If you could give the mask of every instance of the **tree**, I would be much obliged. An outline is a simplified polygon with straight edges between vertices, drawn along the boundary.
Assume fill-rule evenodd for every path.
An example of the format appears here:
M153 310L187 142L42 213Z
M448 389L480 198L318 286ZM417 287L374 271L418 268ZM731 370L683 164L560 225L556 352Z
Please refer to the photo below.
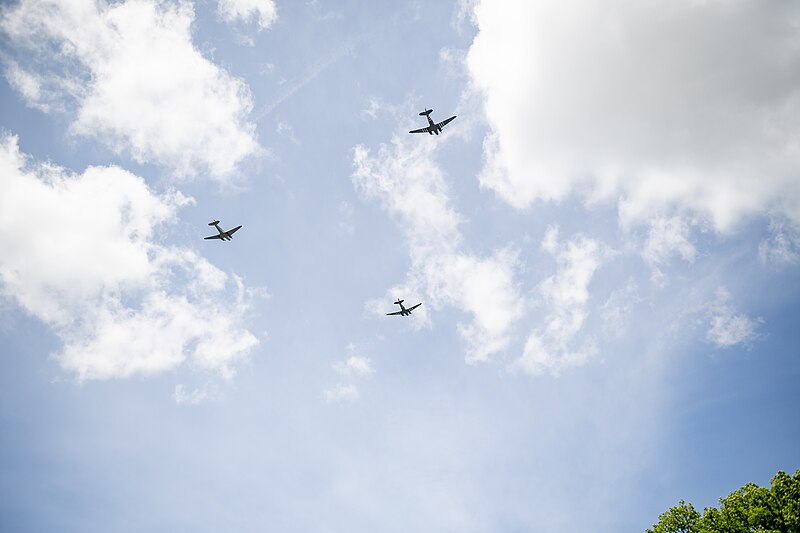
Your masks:
M780 470L772 479L770 488L760 487L753 483L748 483L721 500L718 508L708 507L701 516L691 504L681 500L679 504L661 515L658 522L648 529L648 533L800 533L800 469L792 477Z

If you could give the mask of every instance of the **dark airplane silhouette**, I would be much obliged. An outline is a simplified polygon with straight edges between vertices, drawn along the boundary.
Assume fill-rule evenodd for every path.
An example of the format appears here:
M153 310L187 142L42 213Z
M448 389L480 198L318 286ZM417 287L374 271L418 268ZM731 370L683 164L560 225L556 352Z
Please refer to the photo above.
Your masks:
M419 113L420 116L424 116L428 119L429 126L424 128L419 129L410 131L409 133L428 133L431 135L435 134L438 135L442 131L443 127L456 118L456 116L453 116L443 121L438 123L434 123L430 116L433 110L429 109Z
M210 226L214 226L218 230L219 234L203 238L206 240L213 239L219 239L223 241L228 241L232 239L232 235L242 227L242 224L230 230L226 231L222 230L219 225L220 221L218 219L207 224Z
M406 316L410 315L413 310L423 304L419 303L409 308L405 308L403 305L404 300L401 299L393 303L399 305L402 310L390 313L387 313L387 316L395 315L399 315Z

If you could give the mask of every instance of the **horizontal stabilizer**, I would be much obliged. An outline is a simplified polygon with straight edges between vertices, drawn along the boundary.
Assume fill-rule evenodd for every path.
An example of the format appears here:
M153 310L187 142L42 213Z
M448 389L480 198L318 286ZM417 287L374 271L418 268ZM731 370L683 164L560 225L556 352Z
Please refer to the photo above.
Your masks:
M433 110L434 109L428 109L424 111L419 113L420 116L426 116L431 114Z
M214 226L219 224L221 222L218 220L216 220L211 222L207 225L211 226Z
M402 299L399 300L394 302L394 304L398 304L398 305L402 303L403 302L405 301Z

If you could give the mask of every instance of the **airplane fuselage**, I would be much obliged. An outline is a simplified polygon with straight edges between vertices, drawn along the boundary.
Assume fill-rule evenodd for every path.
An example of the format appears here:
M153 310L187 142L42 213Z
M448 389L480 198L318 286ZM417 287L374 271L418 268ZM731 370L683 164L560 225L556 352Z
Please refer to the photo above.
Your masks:
M226 241L232 240L231 236L228 231L223 231L218 224L215 224L215 226L218 231L220 235L221 240Z
M435 133L437 136L441 130L441 128L437 127L433 120L431 118L429 113L426 117L429 123L430 130L428 134L432 135Z

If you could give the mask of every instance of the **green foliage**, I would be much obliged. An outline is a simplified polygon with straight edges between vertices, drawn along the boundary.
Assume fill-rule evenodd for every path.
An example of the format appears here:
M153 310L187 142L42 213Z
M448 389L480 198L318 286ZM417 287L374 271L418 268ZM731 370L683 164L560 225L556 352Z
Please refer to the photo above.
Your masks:
M686 504L682 499L678 506L671 508L659 517L659 522L654 525L652 529L648 529L646 533L698 533L701 531L698 527L701 517L691 504Z
M683 501L660 516L658 522L646 531L649 533L800 533L800 469L792 477L781 471L774 476L769 489L752 483L748 483L720 501L719 508L706 508L701 516L692 505Z

